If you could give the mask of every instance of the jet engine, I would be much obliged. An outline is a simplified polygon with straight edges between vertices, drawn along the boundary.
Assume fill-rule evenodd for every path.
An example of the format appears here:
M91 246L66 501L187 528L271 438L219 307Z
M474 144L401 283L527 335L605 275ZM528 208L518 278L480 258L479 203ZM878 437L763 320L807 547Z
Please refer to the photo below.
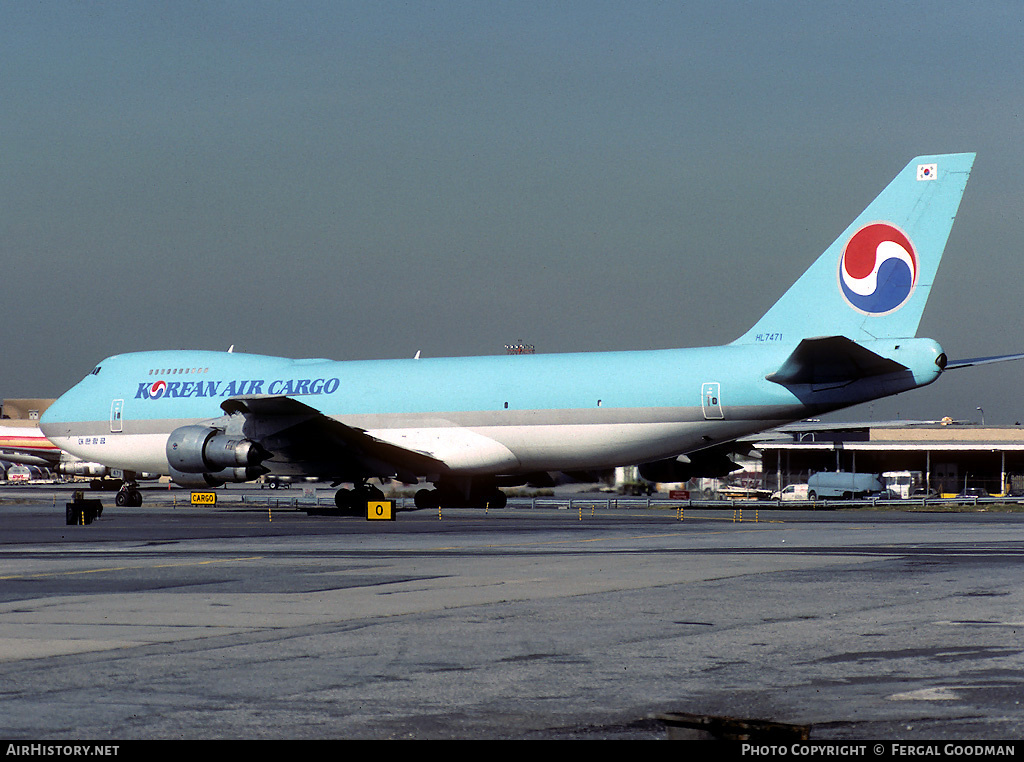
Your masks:
M241 467L225 469L217 472L191 473L185 473L171 467L169 475L174 482L180 486L191 488L215 488L229 482L237 483L251 481L268 472L268 468L258 465L243 468Z
M228 482L250 481L267 472L266 468L260 465L269 455L260 445L243 437L230 435L219 429L200 425L189 425L174 430L167 441L166 454L172 477L176 482L185 486L214 486Z
M58 464L57 471L62 474L70 476L83 476L100 477L107 476L111 470L107 467L98 463L81 461L64 461Z

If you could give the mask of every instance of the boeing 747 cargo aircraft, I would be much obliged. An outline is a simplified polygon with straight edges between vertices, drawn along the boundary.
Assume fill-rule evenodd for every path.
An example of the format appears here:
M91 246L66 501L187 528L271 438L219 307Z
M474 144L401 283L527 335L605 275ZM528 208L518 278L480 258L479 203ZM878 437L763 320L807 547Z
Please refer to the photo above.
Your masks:
M683 481L692 476L717 476L734 469L725 449L735 438L933 383L948 365L938 342L915 336L975 155L949 154L914 158L754 326L737 340L722 346L645 351L338 362L207 351L158 351L122 354L104 360L42 415L41 429L55 445L80 457L132 473L164 473L181 485L205 487L252 480L263 474L321 477L342 486L335 501L345 511L382 496L372 480L433 483L417 493L416 505L505 505L503 486L538 482L554 472L583 472L641 463L641 474L655 481ZM118 502L141 505L141 496L129 481Z

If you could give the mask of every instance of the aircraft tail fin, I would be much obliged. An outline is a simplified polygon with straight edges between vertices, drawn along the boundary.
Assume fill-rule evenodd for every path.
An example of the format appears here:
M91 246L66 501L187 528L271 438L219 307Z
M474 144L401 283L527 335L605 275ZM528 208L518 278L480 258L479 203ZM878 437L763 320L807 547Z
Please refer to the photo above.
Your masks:
M975 158L975 153L920 156L912 160L749 331L732 343L793 343L805 338L825 336L844 336L855 341L915 336L917 329Z

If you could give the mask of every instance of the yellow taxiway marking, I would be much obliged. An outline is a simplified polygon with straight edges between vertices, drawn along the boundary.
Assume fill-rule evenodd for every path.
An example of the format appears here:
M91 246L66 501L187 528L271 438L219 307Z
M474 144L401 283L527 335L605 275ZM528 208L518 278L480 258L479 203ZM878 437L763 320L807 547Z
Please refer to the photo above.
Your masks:
M438 546L429 549L433 551L456 550L463 550L473 547L498 548L507 547L542 546L576 544L630 540L662 539L666 538L684 536L680 531L669 531L655 534L584 538L573 538L545 541L513 541L505 543L490 543L477 546L473 545L453 546ZM727 530L703 530L700 534L724 534ZM735 530L741 532L757 531L751 527ZM693 536L694 532L686 532L685 536ZM419 552L418 548L411 552ZM770 523L785 523L780 521ZM753 521L745 523L753 524ZM763 524L770 522L759 522Z
M107 573L122 571L195 566L259 560L264 557L258 556L237 558L161 564L107 567L94 569L53 572L44 572L32 574L19 574L0 576L0 580L5 580L78 575L86 574Z

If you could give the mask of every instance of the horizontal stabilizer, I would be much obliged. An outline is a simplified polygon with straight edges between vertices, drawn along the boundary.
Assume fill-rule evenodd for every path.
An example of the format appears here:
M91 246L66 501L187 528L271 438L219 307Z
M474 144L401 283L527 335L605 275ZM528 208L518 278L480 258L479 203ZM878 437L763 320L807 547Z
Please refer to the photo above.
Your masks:
M776 372L766 376L767 380L783 385L809 384L814 385L837 385L849 383L863 378L907 370L906 366L872 352L843 336L824 337L804 339Z
M1010 355L1004 355L976 358L954 361L950 361L945 365L945 370L947 370L1008 361L1024 359L1024 354L1012 354Z

